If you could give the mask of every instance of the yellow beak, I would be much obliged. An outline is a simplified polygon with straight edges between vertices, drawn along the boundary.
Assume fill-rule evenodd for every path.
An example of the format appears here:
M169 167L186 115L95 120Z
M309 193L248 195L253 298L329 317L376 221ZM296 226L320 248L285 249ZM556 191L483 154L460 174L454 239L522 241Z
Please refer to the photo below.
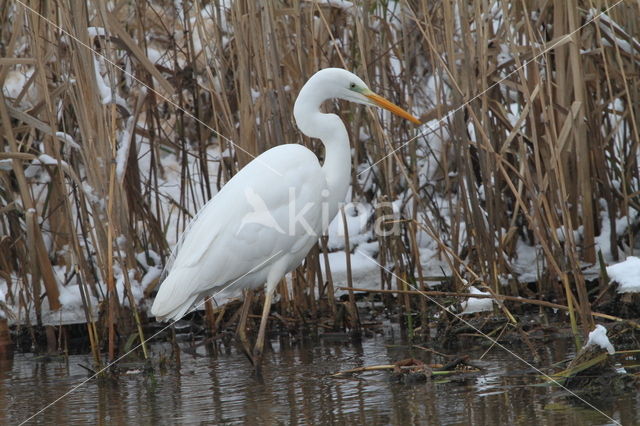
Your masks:
M364 97L365 96L378 106L388 110L393 113L414 123L418 125L422 124L418 119L400 107L394 104L388 100L372 92L363 93Z

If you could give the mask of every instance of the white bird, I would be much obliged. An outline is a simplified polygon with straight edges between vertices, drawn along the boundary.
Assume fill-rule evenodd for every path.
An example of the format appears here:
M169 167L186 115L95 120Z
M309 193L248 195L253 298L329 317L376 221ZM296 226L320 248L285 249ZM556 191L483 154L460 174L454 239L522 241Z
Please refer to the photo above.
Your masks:
M343 69L327 68L315 73L302 88L295 103L294 116L298 127L307 136L321 139L325 148L325 158L322 166L314 153L302 145L288 144L277 146L258 156L235 175L198 213L183 234L165 269L169 273L161 284L150 312L159 320L178 320L203 298L213 295L228 286L244 289L253 289L266 285L265 299L258 337L254 349L254 363L258 363L262 354L266 325L274 290L284 275L299 265L338 212L339 204L344 201L350 183L351 167L350 145L347 130L338 115L319 112L323 101L336 98L372 106L380 106L419 125L420 121L404 110L371 91L359 77Z

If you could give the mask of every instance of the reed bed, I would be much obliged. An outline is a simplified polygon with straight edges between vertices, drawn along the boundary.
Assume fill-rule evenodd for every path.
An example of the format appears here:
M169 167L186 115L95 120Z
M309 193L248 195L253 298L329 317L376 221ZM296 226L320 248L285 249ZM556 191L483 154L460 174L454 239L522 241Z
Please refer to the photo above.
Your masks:
M292 114L294 98L308 77L321 67L336 66L355 71L377 92L419 114L426 124L417 129L401 119L335 103L348 126L353 148L352 201L375 207L369 221L394 232L372 232L369 242L378 242L374 258L381 266L377 287L383 290L426 288L431 279L447 280L450 291L465 293L472 284L498 295L523 296L566 306L577 338L593 327L592 303L609 285L604 266L640 251L640 196L638 116L640 112L640 9L636 2L623 2L610 9L611 1L524 2L443 0L439 1L363 1L352 7L343 2L279 1L178 2L26 1L1 0L0 5L0 61L2 149L0 153L0 279L5 282L7 314L30 326L47 324L50 345L60 344L64 332L50 324L57 312L74 303L81 304L87 334L97 362L103 348L112 360L124 341L144 340L145 313L172 245L198 208L254 156L278 144L301 143L323 156L320 142L304 138L296 129ZM333 296L336 285L326 267L331 250L325 239L280 288L280 317L299 324L329 316L331 326L357 328L357 312ZM411 319L416 311L428 322L430 302L406 292L394 301ZM209 305L206 317L212 330L229 320L230 312ZM79 302L68 293L72 285L80 291ZM535 264L535 275L522 273Z

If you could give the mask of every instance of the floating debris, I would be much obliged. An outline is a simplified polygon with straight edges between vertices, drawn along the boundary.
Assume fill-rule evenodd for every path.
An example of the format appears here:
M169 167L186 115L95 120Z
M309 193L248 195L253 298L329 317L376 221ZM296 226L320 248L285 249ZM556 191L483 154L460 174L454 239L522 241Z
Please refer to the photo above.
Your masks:
M435 376L447 375L463 373L476 373L482 370L468 362L469 357L465 355L457 358L444 365L440 364L427 364L418 359L412 358L403 359L393 364L385 364L360 367L341 371L334 374L330 377L343 377L351 374L374 371L380 371L391 370L392 374L392 380L405 384L412 384L426 381Z

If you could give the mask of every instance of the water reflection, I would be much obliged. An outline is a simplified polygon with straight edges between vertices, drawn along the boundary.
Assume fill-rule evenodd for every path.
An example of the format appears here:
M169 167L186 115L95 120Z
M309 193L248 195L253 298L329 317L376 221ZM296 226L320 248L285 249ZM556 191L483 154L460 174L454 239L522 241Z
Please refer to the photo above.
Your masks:
M138 363L121 364L122 371L130 370L117 380L92 381L67 396L33 419L34 424L202 424L326 424L365 423L369 424L510 425L608 424L607 419L593 410L569 402L558 388L529 386L537 380L535 375L527 374L527 368L496 347L482 361L484 372L462 379L452 380L434 380L414 385L394 383L386 372L371 372L344 378L329 377L335 371L367 365L390 363L416 354L386 336L365 339L361 344L323 341L292 345L285 340L273 343L273 351L266 353L263 380L255 378L246 357L232 349L213 357L203 344L191 354L183 353L180 369L169 367L165 373L145 374ZM29 354L16 354L13 360L0 365L0 424L13 424L21 422L86 378L88 373L77 364L90 365L88 356L71 356L68 363L61 358L43 361ZM634 393L613 401L600 401L596 404L609 415L625 424L640 424L640 397ZM564 358L572 345L555 341L544 349L542 364L548 365ZM170 347L162 344L154 346L155 355L171 353ZM525 347L510 346L514 351L526 357L528 353ZM465 351L478 358L485 349Z

